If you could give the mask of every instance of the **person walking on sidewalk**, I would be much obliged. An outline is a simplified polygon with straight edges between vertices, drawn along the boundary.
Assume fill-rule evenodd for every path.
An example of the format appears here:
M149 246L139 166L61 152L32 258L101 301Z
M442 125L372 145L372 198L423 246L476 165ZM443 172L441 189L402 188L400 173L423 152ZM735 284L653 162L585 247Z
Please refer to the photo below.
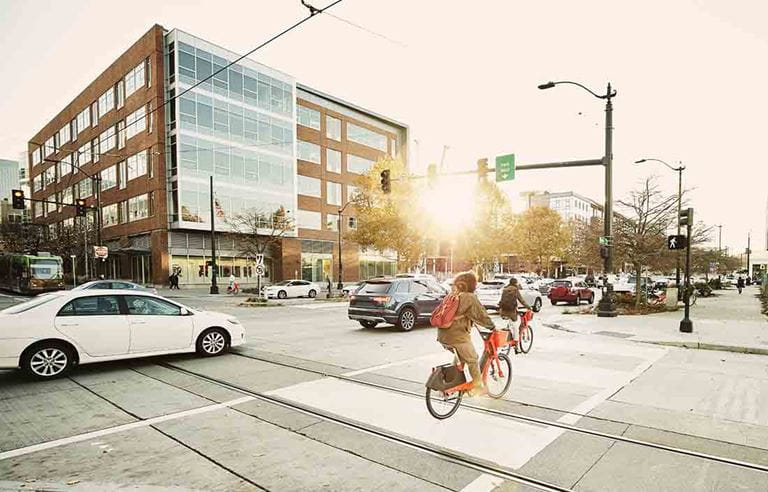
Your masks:
M743 277L739 276L737 280L737 285L738 293L741 294L745 286L745 282Z

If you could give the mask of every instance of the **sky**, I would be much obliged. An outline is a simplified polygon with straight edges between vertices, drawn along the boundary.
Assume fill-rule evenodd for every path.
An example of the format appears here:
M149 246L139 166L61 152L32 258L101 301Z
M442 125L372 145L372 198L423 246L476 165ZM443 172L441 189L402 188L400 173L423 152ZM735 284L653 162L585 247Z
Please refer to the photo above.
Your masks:
M345 0L323 14L254 54L252 59L293 75L300 82L407 124L410 129L410 164L415 172L423 172L428 163L439 163L446 145L444 166L451 171L475 168L478 158L514 153L519 164L602 157L604 142L604 103L575 86L559 86L543 92L536 85L549 80L573 80L603 94L609 81L618 92L614 102L614 199L622 199L647 176L655 175L664 191L676 194L677 175L660 164L632 164L636 159L651 157L686 166L684 183L697 218L710 225L722 225L723 246L742 253L752 232L752 250L765 250L768 194L765 152L768 74L768 3L760 0L648 0L644 1L552 0L546 2L401 0ZM15 159L25 150L27 141L153 24L180 29L243 54L307 14L298 0L190 1L0 0L0 72L0 115L0 157ZM573 191L604 202L604 174L600 166L580 169L521 171L513 181L502 185L517 209L523 206L519 193L532 190ZM321 8L330 0L313 0Z

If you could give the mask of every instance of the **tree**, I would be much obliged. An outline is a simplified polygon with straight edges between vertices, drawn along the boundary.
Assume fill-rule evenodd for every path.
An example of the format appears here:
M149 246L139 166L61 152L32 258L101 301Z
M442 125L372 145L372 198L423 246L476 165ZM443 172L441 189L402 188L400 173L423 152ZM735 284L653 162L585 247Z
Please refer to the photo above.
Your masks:
M632 264L636 279L636 306L640 304L642 299L641 284L641 275L644 268L667 269L670 265L670 259L674 258L667 254L666 232L676 219L677 195L664 196L659 189L654 177L647 178L639 189L631 192L628 199L617 202L624 209L625 215L616 214L614 219L615 225L614 242L620 257Z
M418 264L423 251L422 235L415 224L419 215L413 206L413 186L409 180L404 164L400 161L389 158L384 158L376 163L366 174L359 177L356 182L357 193L351 200L356 212L357 228L347 233L344 237L364 247L380 251L393 250L397 255L398 269L410 269ZM380 172L385 169L390 169L390 175L394 181L390 194L383 193L380 187Z
M569 229L557 212L547 207L531 207L520 215L513 229L513 234L515 249L527 261L534 263L538 266L538 272L549 269L550 262L554 259L563 257L571 240Z
M604 235L603 222L601 218L593 218L587 222L578 221L574 220L567 224L570 236L570 240L567 244L564 254L567 262L575 266L584 267L592 271L601 271L603 267L603 260L600 254L600 247L599 238Z
M265 254L273 247L279 246L286 233L294 230L295 221L288 215L282 206L270 212L262 209L249 210L229 218L225 221L236 235L236 242L239 252L246 257L254 257Z

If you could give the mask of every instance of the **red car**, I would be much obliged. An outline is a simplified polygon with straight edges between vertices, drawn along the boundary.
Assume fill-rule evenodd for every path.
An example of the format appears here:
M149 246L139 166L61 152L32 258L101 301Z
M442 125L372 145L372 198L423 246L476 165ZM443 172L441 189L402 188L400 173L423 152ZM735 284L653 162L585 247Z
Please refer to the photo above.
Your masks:
M560 302L565 302L576 305L580 304L584 299L591 305L594 301L595 294L587 285L584 281L558 280L552 283L548 296L553 306Z

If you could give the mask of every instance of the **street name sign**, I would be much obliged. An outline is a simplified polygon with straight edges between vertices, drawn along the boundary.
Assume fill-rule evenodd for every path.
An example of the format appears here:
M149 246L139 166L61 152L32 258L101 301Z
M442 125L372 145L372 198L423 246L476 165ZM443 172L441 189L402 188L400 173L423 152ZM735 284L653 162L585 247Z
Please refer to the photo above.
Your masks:
M495 162L495 181L498 182L514 180L515 176L515 154L508 154L510 155L497 156Z
M96 245L98 246L93 246L94 256L96 258L102 259L106 259L108 256L109 250L107 246L100 246Z
M684 249L687 247L687 237L684 235L670 235L667 239L667 245L669 250L673 250Z

